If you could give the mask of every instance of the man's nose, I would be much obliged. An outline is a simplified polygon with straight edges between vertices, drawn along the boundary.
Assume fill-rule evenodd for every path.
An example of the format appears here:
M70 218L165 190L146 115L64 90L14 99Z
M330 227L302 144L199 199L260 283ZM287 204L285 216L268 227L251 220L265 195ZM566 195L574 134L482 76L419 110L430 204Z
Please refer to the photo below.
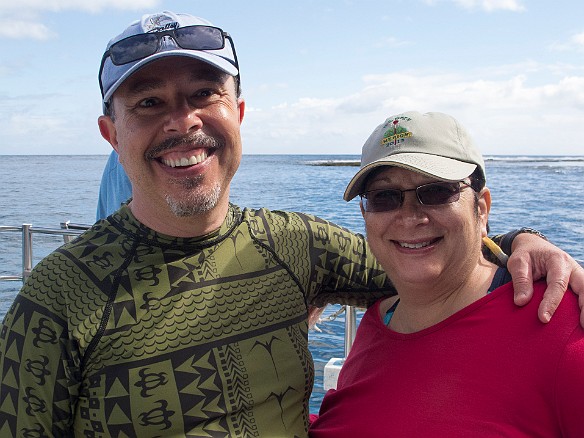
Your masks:
M171 112L168 115L168 119L165 125L165 129L169 132L172 132L180 134L187 134L193 131L201 128L203 124L199 114L200 110L191 106L186 100L179 102L173 107Z

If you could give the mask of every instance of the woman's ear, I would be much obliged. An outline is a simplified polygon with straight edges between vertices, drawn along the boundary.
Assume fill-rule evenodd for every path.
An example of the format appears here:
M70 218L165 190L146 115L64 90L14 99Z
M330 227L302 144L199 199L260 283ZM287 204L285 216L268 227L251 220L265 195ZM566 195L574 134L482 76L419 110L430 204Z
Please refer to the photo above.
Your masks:
M483 237L487 236L488 232L487 228L488 220L491 204L491 197L490 190L485 186L478 194L478 207L477 205L479 219L481 228L481 233Z

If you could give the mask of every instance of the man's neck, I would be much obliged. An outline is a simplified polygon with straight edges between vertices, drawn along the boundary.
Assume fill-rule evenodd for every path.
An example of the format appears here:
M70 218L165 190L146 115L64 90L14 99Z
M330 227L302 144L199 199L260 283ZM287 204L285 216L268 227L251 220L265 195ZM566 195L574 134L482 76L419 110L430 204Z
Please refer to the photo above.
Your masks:
M229 204L228 199L207 212L189 216L180 217L175 215L168 209L160 209L152 215L152 209L146 211L143 209L132 200L128 205L136 219L144 225L159 233L174 237L190 238L204 236L220 228L224 221L229 211Z

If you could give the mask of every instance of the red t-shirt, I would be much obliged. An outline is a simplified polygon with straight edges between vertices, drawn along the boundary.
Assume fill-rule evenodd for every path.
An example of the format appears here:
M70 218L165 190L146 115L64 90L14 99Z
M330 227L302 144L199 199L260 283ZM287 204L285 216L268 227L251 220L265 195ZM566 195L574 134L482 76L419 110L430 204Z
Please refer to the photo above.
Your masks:
M540 282L534 285L534 298L524 308L513 304L511 283L506 284L436 325L413 334L399 334L385 327L379 315L379 302L368 310L361 321L352 350L340 374L337 389L328 392L323 401L319 417L311 426L310 437L449 437L584 437L584 330L580 327L577 297L568 290L549 324L543 324L538 320L537 311L546 283Z

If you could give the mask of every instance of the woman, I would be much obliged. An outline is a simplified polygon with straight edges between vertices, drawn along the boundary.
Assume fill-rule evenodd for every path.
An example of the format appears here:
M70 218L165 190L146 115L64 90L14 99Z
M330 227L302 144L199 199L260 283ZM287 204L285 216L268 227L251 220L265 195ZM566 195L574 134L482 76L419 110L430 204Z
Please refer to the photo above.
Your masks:
M340 374L336 392L332 390L324 397L319 417L311 427L311 437L486 437L501 436L524 437L584 437L581 408L584 404L584 332L580 326L575 295L567 292L550 325L541 324L534 315L535 299L521 309L511 299L513 291L505 270L487 261L481 253L482 239L486 236L491 197L486 182L484 161L466 131L451 117L445 114L408 112L390 118L375 130L363 147L361 167L344 192L347 201L361 194L361 208L371 249L395 284L399 297L382 300L367 310L360 324L352 350ZM535 295L542 296L546 283L535 283Z

